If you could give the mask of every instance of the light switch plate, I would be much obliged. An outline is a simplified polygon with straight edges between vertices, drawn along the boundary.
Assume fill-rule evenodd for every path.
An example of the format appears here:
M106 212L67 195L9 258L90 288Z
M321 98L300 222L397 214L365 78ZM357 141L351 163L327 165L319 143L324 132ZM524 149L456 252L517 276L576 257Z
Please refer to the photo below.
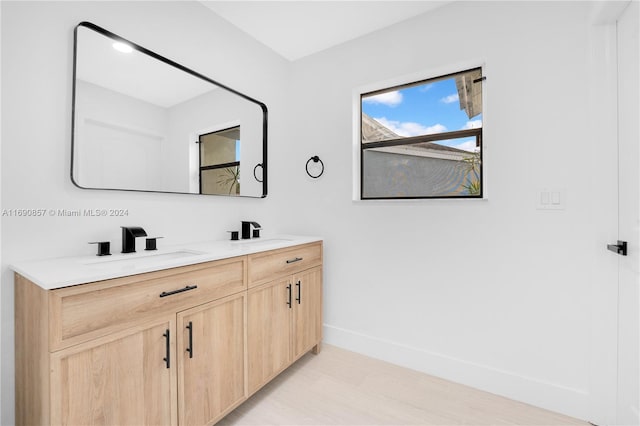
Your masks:
M552 188L542 188L537 191L536 196L537 202L535 207L539 210L565 210L566 202L566 192L564 189Z

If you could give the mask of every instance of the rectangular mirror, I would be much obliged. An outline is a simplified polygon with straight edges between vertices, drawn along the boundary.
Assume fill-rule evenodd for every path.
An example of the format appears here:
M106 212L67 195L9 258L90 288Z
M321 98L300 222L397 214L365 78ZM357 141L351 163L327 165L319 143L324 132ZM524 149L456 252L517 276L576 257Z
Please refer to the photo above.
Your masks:
M73 183L80 188L256 197L265 197L267 193L267 112L266 105L91 23L82 22L76 26L74 34L74 70L71 177Z

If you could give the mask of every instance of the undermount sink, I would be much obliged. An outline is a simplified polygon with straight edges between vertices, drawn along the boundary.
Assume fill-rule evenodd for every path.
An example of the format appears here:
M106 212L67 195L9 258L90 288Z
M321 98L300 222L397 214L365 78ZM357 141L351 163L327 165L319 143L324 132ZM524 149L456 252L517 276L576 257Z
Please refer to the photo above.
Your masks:
M155 265L159 263L203 254L202 252L186 250L182 250L178 251L162 253L132 255L117 255L117 257L109 258L106 257L83 263L86 265L92 267L98 267L102 266L107 267L143 267L149 265Z

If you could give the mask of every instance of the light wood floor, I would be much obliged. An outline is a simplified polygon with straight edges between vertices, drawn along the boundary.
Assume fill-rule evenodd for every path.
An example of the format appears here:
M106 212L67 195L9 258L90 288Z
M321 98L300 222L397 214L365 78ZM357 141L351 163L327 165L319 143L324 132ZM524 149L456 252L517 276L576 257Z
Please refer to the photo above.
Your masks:
M328 345L323 345L320 355L307 354L295 364L222 420L218 425L261 425L442 425L589 425L581 421L498 396L364 356Z

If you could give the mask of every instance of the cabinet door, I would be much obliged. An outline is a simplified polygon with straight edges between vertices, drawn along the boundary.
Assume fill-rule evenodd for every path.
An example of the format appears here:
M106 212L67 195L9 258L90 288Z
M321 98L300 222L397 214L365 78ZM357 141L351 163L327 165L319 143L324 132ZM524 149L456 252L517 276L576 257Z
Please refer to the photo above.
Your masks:
M245 327L246 297L245 292L178 313L177 321L178 333L178 401L180 426L212 424L246 399L246 340Z
M294 339L294 360L301 356L319 343L322 337L322 267L317 267L295 275L293 279L294 283L294 317L293 321Z
M51 424L76 425L177 425L176 389L174 357L175 351L174 337L175 323L174 319L165 319L145 326L137 327L63 350L51 354Z
M293 301L293 294L292 283L290 279L285 279L272 282L248 291L248 307L249 393L253 393L287 367L291 362L291 320Z

